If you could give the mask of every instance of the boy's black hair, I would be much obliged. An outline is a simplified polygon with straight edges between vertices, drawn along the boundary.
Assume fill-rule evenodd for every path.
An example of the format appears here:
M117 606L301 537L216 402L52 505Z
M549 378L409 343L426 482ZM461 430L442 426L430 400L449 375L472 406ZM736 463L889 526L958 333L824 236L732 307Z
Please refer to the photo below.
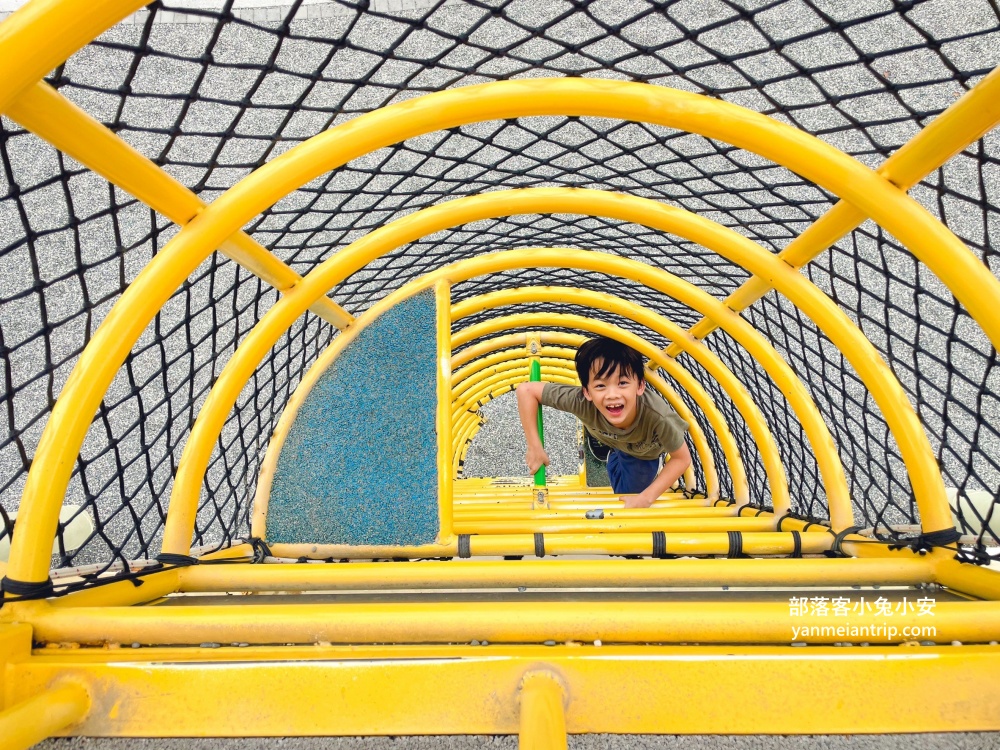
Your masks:
M588 387L591 375L591 370L594 363L600 361L601 366L595 377L602 378L617 370L622 374L636 378L640 383L644 381L644 365L642 355L630 347L618 341L603 337L587 340L578 350L575 359L576 372L584 389Z

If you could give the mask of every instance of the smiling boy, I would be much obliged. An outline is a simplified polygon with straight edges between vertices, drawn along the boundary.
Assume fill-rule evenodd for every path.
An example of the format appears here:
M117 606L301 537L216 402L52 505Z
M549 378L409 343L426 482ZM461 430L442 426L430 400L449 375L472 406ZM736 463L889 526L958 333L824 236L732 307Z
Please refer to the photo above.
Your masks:
M687 425L659 396L646 392L642 356L632 348L614 340L602 337L585 341L576 354L575 365L582 387L551 383L531 382L521 383L517 389L518 411L527 442L526 460L532 473L550 461L542 445L537 426L537 410L543 405L572 413L580 419L588 434L611 449L606 463L614 492L620 493L627 508L647 508L675 483L692 461L684 439ZM669 454L661 470L658 461L663 454Z

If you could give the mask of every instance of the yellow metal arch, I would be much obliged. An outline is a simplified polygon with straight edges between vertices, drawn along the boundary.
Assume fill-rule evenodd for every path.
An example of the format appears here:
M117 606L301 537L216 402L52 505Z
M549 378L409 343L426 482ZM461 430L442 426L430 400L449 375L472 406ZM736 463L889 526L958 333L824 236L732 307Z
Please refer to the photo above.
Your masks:
M506 372L516 371L517 377L512 380L506 380L498 387L485 390L481 387L468 396L460 408L453 407L454 431L461 436L453 442L456 468L464 459L468 448L482 422L478 413L478 407L483 398L495 398L527 379L531 355L521 351L506 362L512 366ZM703 452L710 457L710 467L714 474L715 468L703 432L687 406L665 382L654 373L647 378L650 385L662 393L688 425L695 451L701 461ZM568 364L546 369L545 360L559 359L542 356L542 379L552 382L560 382L572 385L579 385L572 356L560 358ZM713 500L719 497L718 480L716 475L710 479L706 470L706 488L708 499ZM695 485L693 466L689 466L684 475L687 488ZM546 353L543 347L541 354Z
M687 405L667 383L653 371L647 374L648 381L668 402L688 424L691 437L705 476L707 494L710 499L719 498L719 483L713 455L698 421ZM491 365L503 360L497 358L514 358L531 356L524 351L509 348L511 339L527 340L527 334L510 334L489 339L464 349L455 359L474 349L481 352L492 351L487 347L494 346L506 349L493 355L488 355L466 366L462 371L467 373L479 362L489 362ZM583 335L549 331L541 331L537 333L543 344L539 353L544 356L559 357L574 361L576 348L586 339ZM544 346L550 339L562 344L571 344L574 348L570 349ZM693 474L689 486L694 486ZM578 379L574 379L573 384L578 384Z
M689 394L703 412L715 431L732 477L735 499L740 506L750 502L749 488L744 467L737 444L726 421L711 397L691 374L674 360L666 357L657 347L637 335L606 322L581 316L550 313L526 313L504 317L494 318L460 330L452 338L458 346L499 331L521 326L535 328L546 325L577 329L621 340L666 370ZM783 467L779 461L765 464L775 503L789 503ZM771 471L777 471L777 477L772 475Z
M485 309L501 306L551 301L600 309L627 317L674 341L709 373L730 397L745 420L757 445L766 466L781 465L778 450L766 421L749 392L722 361L700 341L690 340L681 328L664 317L632 302L610 294L565 287L530 287L503 290L475 297L454 305L452 315L455 320ZM832 524L835 529L848 528L853 522L853 511L846 479L839 457L832 448L834 441L818 410L801 382L784 360L767 343L768 357L754 351L757 360L786 396L813 447L829 502ZM774 497L776 515L783 515L790 509L786 498Z
M254 216L304 184L355 157L413 136L476 121L538 115L587 115L644 121L684 129L727 142L770 158L845 198L888 230L937 274L981 325L995 346L1000 342L1000 316L993 301L1000 297L1000 283L948 229L899 189L857 161L812 136L741 107L702 96L643 84L569 78L505 81L436 93L396 104L359 117L312 138L252 173L206 208L197 221L184 227L137 277L102 324L72 372L44 432L23 494L20 541L15 538L7 576L18 581L45 581L48 562L41 550L39 539L52 540L71 468L101 399L136 340L163 304L207 255ZM818 290L783 262L754 244L747 270L766 278L818 323L854 366L886 416L908 470L925 530L951 528L950 514L936 460L915 414L885 363L870 346L851 341L853 324L838 309L817 299ZM402 243L429 234L420 224L432 210L418 212L387 226L418 232L410 238L400 230ZM13 96L38 77L0 89L0 107L6 107ZM0 41L0 56L19 51L8 36ZM307 298L313 291L305 281L295 289ZM351 255L362 267L367 261L363 252ZM537 204L530 212L546 211Z

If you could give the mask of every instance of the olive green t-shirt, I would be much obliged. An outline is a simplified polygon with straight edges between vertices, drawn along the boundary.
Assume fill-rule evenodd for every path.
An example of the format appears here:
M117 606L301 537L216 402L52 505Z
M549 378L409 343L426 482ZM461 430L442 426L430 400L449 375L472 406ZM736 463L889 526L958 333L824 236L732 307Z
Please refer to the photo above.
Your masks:
M688 425L660 396L647 387L637 400L637 412L635 420L629 428L621 429L610 424L593 403L585 398L581 387L554 383L544 383L541 401L542 405L572 413L580 419L587 431L603 444L638 458L649 460L658 458L661 454L674 452L683 444Z

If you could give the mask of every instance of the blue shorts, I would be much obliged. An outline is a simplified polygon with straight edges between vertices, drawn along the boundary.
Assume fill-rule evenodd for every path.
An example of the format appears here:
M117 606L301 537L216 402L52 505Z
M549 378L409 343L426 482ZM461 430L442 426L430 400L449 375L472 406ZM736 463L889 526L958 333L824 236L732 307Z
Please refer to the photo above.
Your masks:
M620 494L638 494L648 488L658 473L660 466L660 458L649 460L637 458L614 448L609 454L607 461L607 469L613 491Z

